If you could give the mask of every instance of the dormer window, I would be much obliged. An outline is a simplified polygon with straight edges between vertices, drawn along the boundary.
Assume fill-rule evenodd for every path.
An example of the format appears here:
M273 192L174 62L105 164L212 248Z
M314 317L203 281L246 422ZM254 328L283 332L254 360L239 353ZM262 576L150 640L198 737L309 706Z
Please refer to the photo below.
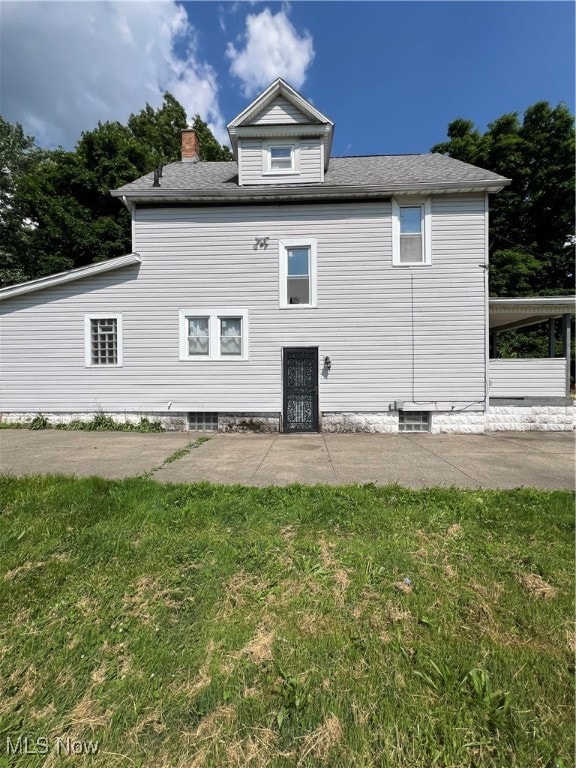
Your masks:
M293 170L293 164L294 154L293 147L272 146L269 150L270 154L270 170Z
M265 146L264 151L264 172L271 174L293 174L298 172L298 150L295 143L290 144L270 143Z

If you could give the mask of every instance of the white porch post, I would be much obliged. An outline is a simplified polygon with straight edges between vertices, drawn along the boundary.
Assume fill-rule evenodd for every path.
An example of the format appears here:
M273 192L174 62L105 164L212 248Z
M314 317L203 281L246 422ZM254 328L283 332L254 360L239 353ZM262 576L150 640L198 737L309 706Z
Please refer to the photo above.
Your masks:
M567 396L570 396L570 380L571 358L571 315L567 313L562 316L563 324L563 351L566 362L566 392Z
M551 359L555 357L555 335L556 323L554 317L550 317L548 321L548 355Z

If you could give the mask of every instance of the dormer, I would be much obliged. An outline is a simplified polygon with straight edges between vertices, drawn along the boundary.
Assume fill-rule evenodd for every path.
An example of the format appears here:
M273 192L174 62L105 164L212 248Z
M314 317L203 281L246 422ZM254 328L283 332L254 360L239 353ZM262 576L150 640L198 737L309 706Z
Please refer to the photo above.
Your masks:
M334 124L315 108L282 79L278 79L227 126L234 155L238 165L239 186L258 185L315 184L322 183L329 164Z

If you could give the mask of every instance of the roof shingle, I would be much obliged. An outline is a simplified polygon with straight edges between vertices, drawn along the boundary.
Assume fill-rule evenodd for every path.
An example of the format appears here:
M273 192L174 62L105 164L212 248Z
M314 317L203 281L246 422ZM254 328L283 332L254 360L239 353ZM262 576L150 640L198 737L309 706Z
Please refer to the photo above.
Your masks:
M332 157L323 185L313 186L340 187L371 186L386 187L450 183L483 182L506 183L505 177L444 155L434 154L358 156L354 157ZM238 189L237 163L233 161L221 162L201 162L196 163L188 162L175 162L164 166L161 186L162 190L186 191L204 193L212 191L231 192ZM153 172L115 190L117 194L152 191Z

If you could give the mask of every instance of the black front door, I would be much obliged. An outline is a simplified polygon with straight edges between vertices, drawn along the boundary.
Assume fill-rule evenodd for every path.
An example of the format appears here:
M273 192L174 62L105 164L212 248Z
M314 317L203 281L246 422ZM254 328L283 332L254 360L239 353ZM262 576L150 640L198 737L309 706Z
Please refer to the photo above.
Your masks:
M284 348L283 353L283 432L318 432L318 348Z

